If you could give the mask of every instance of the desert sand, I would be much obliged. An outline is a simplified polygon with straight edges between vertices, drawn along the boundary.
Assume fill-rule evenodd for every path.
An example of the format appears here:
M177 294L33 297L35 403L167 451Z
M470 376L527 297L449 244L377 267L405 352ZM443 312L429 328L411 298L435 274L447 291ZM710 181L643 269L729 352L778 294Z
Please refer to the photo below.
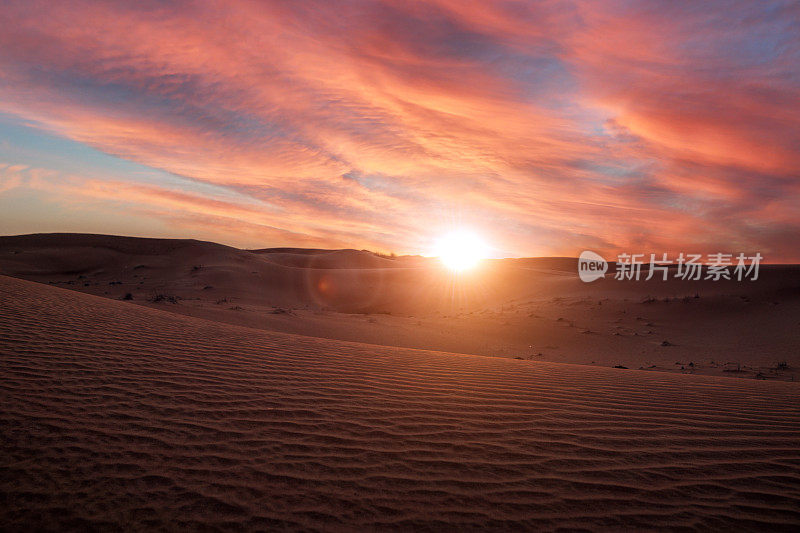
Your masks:
M789 531L800 528L800 307L800 268L767 265L756 283L578 281L575 259L553 258L487 261L475 271L455 276L428 257L383 257L366 251L283 249L241 250L209 242L86 235L47 234L0 238L0 471L0 522L5 530L511 530L719 529Z
M129 238L99 235L51 234L0 237L0 273L114 299L130 298L128 303L241 326L340 340L472 354L654 371L787 381L800 380L800 266L763 265L758 281L618 281L608 279L586 284L577 279L575 258L548 258L487 261L476 271L453 276L433 258L411 257L385 258L367 251L345 250L268 249L248 251L202 241Z
M790 531L800 525L800 388L794 383L647 372L388 347L292 335L220 323L0 275L0 340L2 463L0 519L7 530L116 529L244 529L393 530L624 529L680 528Z

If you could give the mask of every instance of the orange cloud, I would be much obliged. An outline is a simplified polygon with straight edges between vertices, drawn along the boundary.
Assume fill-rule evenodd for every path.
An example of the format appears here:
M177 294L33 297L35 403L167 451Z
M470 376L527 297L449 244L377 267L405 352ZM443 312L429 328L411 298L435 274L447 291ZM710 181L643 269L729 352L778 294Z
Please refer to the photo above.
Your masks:
M110 202L118 198L182 227L219 227L221 238L258 246L302 241L410 252L425 250L434 233L456 219L485 228L501 250L521 254L570 254L590 247L606 252L742 245L782 258L800 259L786 236L800 227L796 181L800 167L798 108L800 50L791 22L800 22L797 7L777 2L771 9L742 2L731 5L714 17L683 4L559 1L536 3L459 1L267 2L237 1L209 4L174 2L115 3L10 1L0 7L8 28L0 36L0 111L34 122L38 128L186 179L184 187L135 183L135 176L114 177L80 176L44 187L68 200L90 197ZM204 196L191 187L198 182L224 188L239 199L235 202Z

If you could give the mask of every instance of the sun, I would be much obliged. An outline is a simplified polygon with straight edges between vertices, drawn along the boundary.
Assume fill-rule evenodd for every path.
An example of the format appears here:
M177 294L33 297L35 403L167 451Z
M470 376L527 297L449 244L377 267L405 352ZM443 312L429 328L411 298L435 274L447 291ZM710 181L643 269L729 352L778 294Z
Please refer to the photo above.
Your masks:
M446 267L455 272L460 272L474 267L482 260L488 257L489 252L489 248L483 239L473 232L466 230L457 230L449 233L441 237L436 243L434 253Z

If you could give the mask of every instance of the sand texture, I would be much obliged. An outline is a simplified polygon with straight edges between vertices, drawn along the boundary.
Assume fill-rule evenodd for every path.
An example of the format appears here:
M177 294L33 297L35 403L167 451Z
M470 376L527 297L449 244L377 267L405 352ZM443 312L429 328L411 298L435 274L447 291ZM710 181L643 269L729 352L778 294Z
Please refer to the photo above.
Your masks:
M618 282L611 279L585 284L578 279L575 259L557 258L491 260L473 272L452 276L435 259L415 257L388 258L357 250L310 250L287 248L246 251L208 242L74 234L43 234L0 238L0 275L8 275L109 298L189 316L248 327L339 340L442 351L652 371L800 382L800 266L764 266L757 282L663 281Z
M794 383L655 373L394 348L290 335L207 321L0 275L0 522L6 530L64 529L321 530L453 530L677 528L790 531L800 527L800 388Z

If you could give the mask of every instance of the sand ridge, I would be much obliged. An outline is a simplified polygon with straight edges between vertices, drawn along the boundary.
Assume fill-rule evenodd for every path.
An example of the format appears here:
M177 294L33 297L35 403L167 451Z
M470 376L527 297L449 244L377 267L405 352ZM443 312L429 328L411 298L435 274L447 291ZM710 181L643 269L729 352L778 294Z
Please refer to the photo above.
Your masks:
M339 340L453 352L653 371L800 382L800 266L765 265L758 282L685 282L680 280L641 282L598 281L587 285L577 278L575 258L506 259L489 262L472 272L457 276L444 271L435 259L418 257L389 258L354 250L272 249L248 251L203 241L74 234L41 234L0 238L0 273L115 299L131 298L130 303L236 325Z
M355 529L478 529L639 528L670 527L792 530L800 524L800 389L796 384L648 373L390 348L272 333L194 319L0 276L0 359L2 366L2 522L10 527L91 528L139 527L150 529L315 529L346 532Z

